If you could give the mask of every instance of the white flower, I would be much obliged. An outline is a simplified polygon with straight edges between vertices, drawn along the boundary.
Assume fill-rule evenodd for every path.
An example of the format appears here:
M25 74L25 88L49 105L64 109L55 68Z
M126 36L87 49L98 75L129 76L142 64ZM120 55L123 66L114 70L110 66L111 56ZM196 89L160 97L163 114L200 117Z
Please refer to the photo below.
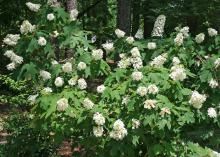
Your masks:
M87 66L86 63L82 62L79 62L77 66L77 69L80 70L85 70Z
M182 33L178 33L175 39L174 40L175 45L180 46L184 43L183 42L184 37Z
M136 119L132 119L132 129L138 129L140 126L140 121Z
M68 84L71 86L72 86L76 85L77 81L77 80L76 76L75 78L70 78L72 79L68 80Z
M63 78L59 77L58 76L55 80L55 82L54 82L56 87L62 87L64 83L64 82Z
M167 53L163 53L165 54L162 54L154 58L153 61L150 62L150 66L157 67L157 68L162 67L165 62L166 62L167 58Z
M34 24L33 26L28 20L27 20L23 21L23 22L20 28L21 35L22 34L32 33L35 29L36 28Z
M124 126L124 123L119 119L120 120L116 120L113 125L113 131L110 132L110 137L116 140L122 140L127 134L127 130Z
M42 93L49 94L47 93L52 93L52 89L49 87L45 87L42 91L44 92Z
M12 57L10 58L12 62L14 62L16 64L22 64L23 62L23 57L16 55L12 55Z
M51 79L51 74L48 72L44 70L41 70L40 73L40 75L44 81L47 80Z
M220 58L217 58L214 63L216 69L217 68L220 66Z
M116 28L115 33L118 38L121 38L125 36L125 32L119 29L117 29Z
M59 64L56 60L52 60L51 63L52 65L56 65Z
M98 112L97 112L93 115L93 119L97 125L104 125L105 121L105 117L101 114Z
M130 99L131 98L127 95L123 97L122 100L122 104L123 104L127 105Z
M139 39L143 39L143 30L140 28L139 28L135 35L135 38Z
M93 133L95 137L99 137L103 136L103 134L104 130L102 126L96 126L94 127L93 128Z
M190 27L186 26L184 27L178 31L183 34L183 37L186 38L189 36L189 28Z
M173 57L172 63L175 65L181 64L180 63L180 61L178 57Z
M94 104L89 98L85 98L82 103L84 108L88 109L89 110L93 108Z
M72 71L72 64L70 62L66 62L63 66L62 64L62 70L67 73L73 72Z
M33 104L36 102L36 98L40 95L36 94L34 95L29 95L28 99L29 103L30 101L32 105Z
M208 116L211 118L216 118L217 117L217 113L215 109L211 107L207 109L209 110L206 112L208 112Z
M120 52L119 57L122 59L126 57L126 54L125 53L121 53Z
M103 53L102 49L98 49L96 50L92 50L92 56L94 60L101 60L103 57Z
M135 81L140 81L143 77L143 76L142 72L136 71L135 70L132 74L132 79Z
M195 40L198 44L202 43L203 42L205 38L205 34L203 33L199 33L201 34L196 35Z
M41 6L40 4L36 4L29 2L27 2L26 5L30 10L34 12L38 12Z
M154 42L149 42L147 46L149 50L153 50L156 49L156 43Z
M99 93L103 93L106 87L103 85L101 85L97 87L97 92Z
M134 42L134 38L130 36L131 37L127 37L126 40L126 41L128 44L132 44Z
M7 69L11 71L15 69L16 67L16 66L14 62L11 63L6 66Z
M132 64L133 68L137 70L143 67L143 63L141 57L132 57L131 59L130 57L130 61Z
M65 111L68 107L69 106L68 101L66 98L62 98L58 100L57 103L57 110L60 111Z
M151 109L156 107L157 100L156 102L156 100L149 99L145 101L144 104L144 108L147 109Z
M137 93L138 94L141 96L145 96L147 93L147 88L145 87L140 86L139 88L138 86Z
M154 24L154 27L152 33L152 37L162 37L163 36L164 28L166 20L166 16L164 15L159 15L156 20Z
M7 34L7 35L3 40L4 43L10 46L12 46L16 45L19 39L20 39L20 35L18 34L12 35L14 34Z
M102 44L102 47L108 52L115 50L114 49L114 44L112 43L104 43L106 44Z
M208 33L210 37L216 36L218 33L218 31L212 28L208 28Z
M55 19L55 17L53 13L49 13L51 14L47 14L47 20L51 21Z
M178 81L184 81L182 80L186 79L186 72L184 68L180 65L175 65L171 67L171 74L169 75L173 80Z
M197 109L199 109L203 106L201 105L206 101L206 97L203 93L203 95L198 93L198 91L193 91L191 97L189 101L190 104L193 104L191 105Z
M170 115L171 113L169 108L165 107L164 106L161 110L160 114L163 118L166 114Z
M80 78L78 81L78 87L82 90L87 88L87 84L85 80L86 79Z
M154 84L152 84L148 86L147 89L148 93L151 94L157 94L159 91L158 87Z
M212 88L215 88L219 86L217 85L219 85L217 81L212 78L209 82L209 86Z
M53 31L52 37L53 36L55 38L57 38L59 36L59 32L57 31Z
M4 57L5 56L11 59L15 54L12 50L8 50L4 53Z
M38 42L39 45L41 46L45 46L47 43L46 39L43 37L39 37Z
M118 67L124 69L125 69L131 65L131 63L130 58L125 58L127 57L123 58L118 62Z
M138 48L137 47L133 47L135 48L132 48L131 53L133 58L134 57L140 57L141 56Z
M79 13L77 9L74 9L70 11L70 20L72 21L76 21L77 17L78 17L78 13Z

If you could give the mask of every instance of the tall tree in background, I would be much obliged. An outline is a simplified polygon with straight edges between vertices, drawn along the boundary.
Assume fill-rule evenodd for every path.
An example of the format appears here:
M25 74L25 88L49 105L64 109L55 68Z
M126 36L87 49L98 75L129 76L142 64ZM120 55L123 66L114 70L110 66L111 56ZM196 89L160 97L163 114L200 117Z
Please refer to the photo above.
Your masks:
M117 16L117 27L125 32L127 33L125 34L130 34L131 28L131 0L118 0L117 9L118 9Z

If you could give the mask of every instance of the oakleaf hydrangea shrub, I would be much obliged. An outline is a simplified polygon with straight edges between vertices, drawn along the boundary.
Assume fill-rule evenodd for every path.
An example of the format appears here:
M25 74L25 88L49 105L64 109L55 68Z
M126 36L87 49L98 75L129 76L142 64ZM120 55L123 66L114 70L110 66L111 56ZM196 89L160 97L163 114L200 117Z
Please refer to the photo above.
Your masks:
M219 145L215 131L219 126L220 96L219 98L220 37L215 29L210 28L194 37L190 36L189 27L176 28L169 38L155 38L144 40L138 40L119 29L115 29L115 38L100 45L92 45L93 41L88 40L89 33L82 30L77 19L78 12L74 9L70 14L60 7L51 3L46 5L29 3L27 5L29 9L36 13L38 21L32 24L27 20L21 22L20 33L15 35L10 34L5 37L4 42L6 46L5 55L12 62L7 65L7 69L12 71L19 79L32 80L35 93L31 93L28 99L33 106L32 112L33 120L32 124L35 129L43 131L54 138L54 142L58 143L66 139L71 140L73 147L80 147L87 156L110 156L114 157L157 156L177 157L196 156L216 156L211 149L204 149L197 144L191 143L199 141L202 146L207 146L217 150ZM213 139L218 144L212 145ZM201 132L207 128L207 132Z

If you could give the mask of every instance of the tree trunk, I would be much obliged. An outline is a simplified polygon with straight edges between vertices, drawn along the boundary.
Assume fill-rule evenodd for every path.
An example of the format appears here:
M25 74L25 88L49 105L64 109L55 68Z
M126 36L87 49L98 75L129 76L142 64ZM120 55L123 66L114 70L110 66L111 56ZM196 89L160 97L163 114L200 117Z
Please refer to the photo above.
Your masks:
M141 4L140 0L135 0L133 1L132 2L132 27L131 25L132 29L132 36L134 36L137 32L139 28L140 24L140 8L141 10L140 5L141 5L140 2Z
M145 1L143 5L144 5L144 14L143 12L144 20L144 38L150 37L151 35L151 33L153 29L153 25L154 23L150 20L148 16L149 10L150 9L148 3L149 5L149 1Z
M125 32L126 32L127 35L130 35L131 27L131 0L118 0L118 5L117 9L118 7L117 20L117 27Z

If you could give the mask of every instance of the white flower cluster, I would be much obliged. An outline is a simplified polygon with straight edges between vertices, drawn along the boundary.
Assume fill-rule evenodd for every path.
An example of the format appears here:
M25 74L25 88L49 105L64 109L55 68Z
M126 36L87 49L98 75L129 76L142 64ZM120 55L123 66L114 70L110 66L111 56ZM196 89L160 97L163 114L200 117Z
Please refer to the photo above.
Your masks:
M155 42L150 42L147 44L147 48L150 50L153 50L157 48L155 47L157 47Z
M57 110L60 111L65 111L68 107L69 106L68 101L66 98L62 98L58 100L57 103Z
M140 28L139 28L135 35L135 38L139 39L143 39L143 30Z
M132 129L138 129L140 126L140 121L136 119L132 119Z
M94 126L93 129L93 135L94 133L95 137L99 137L103 136L103 132L104 132L103 126Z
M72 21L76 21L77 17L78 17L78 13L79 13L77 9L74 9L70 11L70 20Z
M168 114L169 116L171 113L171 112L169 108L165 107L164 106L161 110L160 115L163 117Z
M77 84L80 90L81 89L82 90L87 88L87 84L85 80L86 79L80 78L77 82Z
M131 53L132 57L130 58L130 62L133 66L134 69L139 69L143 67L143 63L141 57L139 49L137 47L133 47L135 48L132 48Z
M156 107L157 100L156 102L156 100L149 99L145 101L144 104L144 108L147 109L151 109Z
M176 31L178 31L178 33L175 39L174 40L175 45L180 46L183 44L184 39L188 37L189 35L189 28L190 27L186 26L182 28L178 28L177 26Z
M172 63L174 64L172 65L177 65L181 63L178 57L173 57Z
M63 66L62 64L62 68L63 72L68 73L72 72L72 64L70 62L66 62Z
M60 3L56 0L48 0L47 3L49 6L54 7L60 7Z
M36 26L31 24L28 20L27 20L23 21L23 22L20 28L21 35L22 34L32 33L34 30L35 32Z
M86 108L88 110L92 109L94 105L94 104L89 98L85 98L82 103L84 108Z
M152 33L152 37L162 37L164 32L164 28L166 20L166 16L164 15L159 15L156 20L154 24L154 27Z
M108 52L110 52L114 50L114 44L110 42L106 42L105 44L102 44L102 47Z
M72 77L69 81L68 79L68 83L71 87L72 86L76 85L77 81L77 77L73 78Z
M92 56L94 60L101 60L103 57L103 53L102 49L98 49L96 50L92 50Z
M82 62L79 62L77 66L77 69L81 71L81 70L85 70L87 66L86 63Z
M205 34L203 33L199 33L201 34L196 35L195 40L198 44L202 43L203 42L205 38Z
M126 42L129 44L131 44L135 41L133 37L131 36L126 38Z
M33 104L35 103L37 98L39 95L40 94L36 94L34 95L29 95L28 99L29 103L30 101L32 105Z
M50 21L54 20L55 18L54 14L52 13L48 14L47 15L47 20Z
M217 68L220 66L220 58L217 58L214 63L216 69Z
M163 64L166 62L167 58L167 53L164 53L154 58L153 61L150 62L150 66L156 67L159 68L159 67L163 67Z
M171 72L169 76L174 80L177 81L184 81L182 80L186 79L186 72L182 65L177 64L178 62L178 61L176 58L175 63L177 65L172 66L171 68Z
M140 81L143 77L143 76L142 72L136 71L135 70L132 74L132 79L135 81Z
M218 87L219 84L218 83L215 79L212 78L209 82L209 86L212 88L214 88Z
M103 93L106 87L103 85L101 85L97 87L97 92L99 93Z
M64 82L63 78L59 77L56 78L54 83L56 87L62 87L64 83Z
M12 35L14 34L8 34L3 40L4 43L10 46L15 46L20 38L20 35L18 34Z
M122 104L127 105L129 103L130 99L131 98L127 95L123 97L122 100Z
M150 84L148 87L144 87L142 86L138 87L137 92L137 94L141 96L145 96L147 93L150 94L157 94L159 92L159 88L154 84Z
M93 115L93 119L97 126L98 125L101 126L99 125L104 125L105 121L105 117L101 114L98 112L97 112Z
M127 57L124 56L120 58L122 59L117 63L119 64L117 64L119 68L124 69L128 68L131 64L131 59Z
M51 88L50 87L46 87L41 91L45 94L48 94L53 92Z
M212 28L208 28L208 33L210 37L212 37L218 35L218 31Z
M127 134L127 129L125 127L123 122L119 119L115 121L113 125L113 131L110 132L110 137L116 140L122 140Z
M40 73L40 75L44 81L51 79L51 74L48 72L44 70L41 70Z
M200 109L201 108L203 103L206 101L206 95L203 94L199 94L198 91L193 91L191 97L189 101L190 104L193 104L191 105L197 109Z
M7 50L4 54L4 56L8 57L11 61L11 63L6 66L8 70L13 70L17 67L16 66L23 63L23 57L17 55L11 50Z
M46 39L43 37L39 37L38 42L39 45L41 46L45 46L47 43Z
M211 118L216 118L217 117L217 113L215 109L216 108L211 107L207 109L209 110L206 112L208 112L208 116Z
M121 38L125 36L125 32L119 29L117 29L116 28L115 33L118 38Z
M29 2L27 2L26 5L29 9L30 10L34 12L38 12L41 6L40 4L36 4Z

